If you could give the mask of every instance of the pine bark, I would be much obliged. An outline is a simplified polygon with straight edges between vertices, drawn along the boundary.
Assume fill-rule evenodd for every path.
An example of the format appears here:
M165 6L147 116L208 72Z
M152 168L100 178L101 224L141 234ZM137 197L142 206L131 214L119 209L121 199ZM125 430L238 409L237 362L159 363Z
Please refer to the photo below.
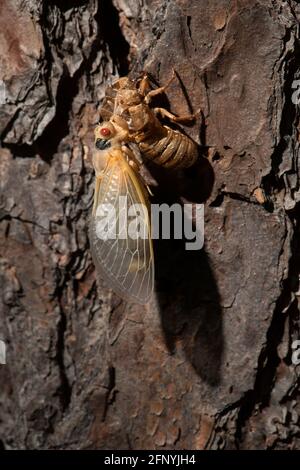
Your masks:
M2 0L0 7L0 88L1 178L0 215L1 282L0 336L7 344L7 365L0 365L0 440L7 449L232 449L299 448L299 371L292 363L292 342L299 337L298 283L299 279L299 112L292 100L293 82L299 77L299 31L300 7L297 1L211 0ZM205 249L188 253L180 240L156 242L156 294L149 306L125 305L95 275L89 249L87 226L92 203L94 178L91 162L93 131L105 89L112 76L135 75L146 69L163 85L170 77L174 67L181 79L168 89L168 104L174 113L183 114L202 108L202 120L183 130L201 145L201 164L188 199L205 202ZM159 196L162 201L174 201L178 196L167 178L162 180Z

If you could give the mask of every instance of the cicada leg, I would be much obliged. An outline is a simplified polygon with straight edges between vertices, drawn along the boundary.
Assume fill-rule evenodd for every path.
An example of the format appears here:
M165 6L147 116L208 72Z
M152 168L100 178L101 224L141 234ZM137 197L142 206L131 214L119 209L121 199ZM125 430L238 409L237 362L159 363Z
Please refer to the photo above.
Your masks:
M173 71L173 72L171 77L165 85L161 87L152 90L146 94L144 100L146 104L149 104L151 102L152 98L156 96L165 92L166 90L171 84L176 77L176 73L174 68ZM148 87L149 86L147 82L145 81L148 80L147 77L144 77L141 82L140 86L141 88L144 80L146 85L146 82Z
M131 149L126 146L122 146L122 151L126 154L128 161L128 163L133 170L138 174L141 167L141 165L140 163L135 156ZM151 190L150 186L143 181L144 184L147 191L150 196L154 196L152 191Z
M177 116L172 113L164 108L160 107L153 108L153 110L156 115L159 115L164 118L168 118L170 121L175 122L191 122L195 120L201 113L201 110L199 110L193 114L187 115Z
M128 162L129 165L137 172L138 172L140 168L140 164L133 152L130 148L125 145L123 145L122 148L123 153L126 155Z

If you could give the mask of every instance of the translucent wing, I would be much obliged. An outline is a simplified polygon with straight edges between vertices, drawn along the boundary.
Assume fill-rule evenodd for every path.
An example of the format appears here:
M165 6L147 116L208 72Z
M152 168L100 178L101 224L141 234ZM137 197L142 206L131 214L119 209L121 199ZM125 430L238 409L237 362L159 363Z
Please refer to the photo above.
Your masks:
M89 232L92 256L96 267L102 277L107 280L117 294L124 299L142 304L147 303L152 294L154 282L154 263L148 206L145 195L145 191L139 178L126 161L121 151L119 149L109 160L100 182L100 184L96 184L94 208L90 224Z

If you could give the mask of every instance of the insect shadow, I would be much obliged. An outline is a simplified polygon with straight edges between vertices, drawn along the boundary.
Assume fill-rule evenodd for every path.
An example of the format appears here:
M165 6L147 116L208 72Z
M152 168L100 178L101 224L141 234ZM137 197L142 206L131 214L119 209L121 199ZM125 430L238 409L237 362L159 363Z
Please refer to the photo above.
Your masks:
M185 240L167 240L160 239L155 241L156 288L162 327L168 349L174 355L178 344L183 349L186 356L199 376L211 386L217 386L221 380L220 373L223 349L223 339L222 312L217 284L213 274L208 256L204 249L192 251L186 250ZM178 183L178 175L169 173L161 168L150 168L151 173L159 183L155 195L155 203L169 203L181 202L184 194L184 201L195 202L204 202L210 193L213 183L213 171L207 160L199 157L198 167L190 170L192 175L185 175L182 179L186 184ZM199 181L204 183L199 187Z

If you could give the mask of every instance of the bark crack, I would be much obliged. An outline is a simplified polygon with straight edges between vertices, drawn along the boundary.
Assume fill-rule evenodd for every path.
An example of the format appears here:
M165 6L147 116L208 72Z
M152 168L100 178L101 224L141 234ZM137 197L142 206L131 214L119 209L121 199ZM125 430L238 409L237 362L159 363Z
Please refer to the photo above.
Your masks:
M65 336L67 328L67 321L61 299L62 291L59 296L59 304L60 318L57 324L57 331L56 354L56 359L59 370L61 385L59 391L59 395L63 413L66 411L71 401L72 392L72 388L67 375L64 356L65 354Z
M105 401L102 419L103 423L104 422L106 418L109 406L113 404L116 398L117 390L115 389L116 381L116 372L115 367L111 366L108 371L109 375L109 380L107 390L105 397Z

